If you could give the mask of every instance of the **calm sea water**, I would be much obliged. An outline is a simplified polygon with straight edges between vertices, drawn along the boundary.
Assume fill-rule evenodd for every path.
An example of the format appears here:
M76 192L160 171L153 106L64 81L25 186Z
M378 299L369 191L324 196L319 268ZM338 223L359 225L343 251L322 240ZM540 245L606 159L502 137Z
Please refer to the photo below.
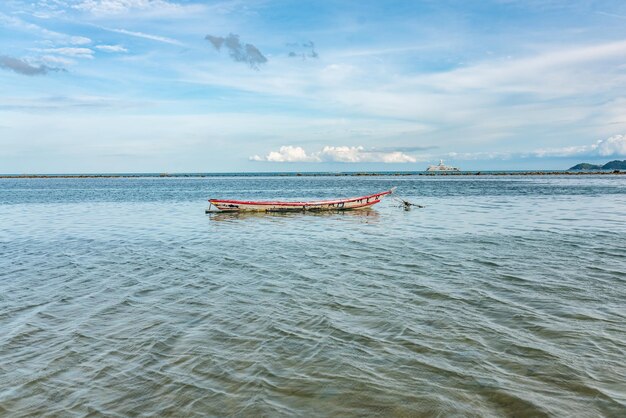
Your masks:
M626 176L395 177L256 177L65 179L0 179L0 415L15 416L207 416L339 416L362 415L395 416L626 416ZM370 211L320 214L260 215L204 215L207 197L266 199L301 199L359 195L384 190L396 185L401 196L427 207L406 212L388 199Z

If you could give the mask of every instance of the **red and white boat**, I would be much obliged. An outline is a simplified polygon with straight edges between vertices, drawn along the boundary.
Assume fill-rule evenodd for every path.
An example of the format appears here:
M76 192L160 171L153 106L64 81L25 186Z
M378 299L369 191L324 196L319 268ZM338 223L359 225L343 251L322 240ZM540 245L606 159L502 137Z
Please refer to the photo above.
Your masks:
M382 198L393 193L395 189L395 187L390 190L366 196L329 200L296 202L286 201L247 201L233 200L209 199L210 204L218 209L219 212L240 212L244 211L261 212L289 212L343 210L350 210L366 208L378 203L382 200ZM212 209L207 209L207 213L212 212Z

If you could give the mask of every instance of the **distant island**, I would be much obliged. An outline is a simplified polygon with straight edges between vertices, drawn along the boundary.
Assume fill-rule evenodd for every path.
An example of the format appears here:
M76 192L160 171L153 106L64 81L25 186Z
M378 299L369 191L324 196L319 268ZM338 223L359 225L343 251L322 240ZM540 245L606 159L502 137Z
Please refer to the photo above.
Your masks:
M568 170L575 171L601 170L626 170L626 160L621 161L619 160L615 160L602 165L597 165L586 163L581 163L574 166Z

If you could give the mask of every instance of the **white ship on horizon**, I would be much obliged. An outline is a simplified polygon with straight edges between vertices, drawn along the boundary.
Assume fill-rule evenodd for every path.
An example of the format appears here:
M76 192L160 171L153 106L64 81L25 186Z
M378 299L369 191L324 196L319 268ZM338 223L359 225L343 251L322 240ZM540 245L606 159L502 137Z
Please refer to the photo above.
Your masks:
M426 171L460 171L459 168L450 166L446 166L443 161L441 159L438 165L429 165Z

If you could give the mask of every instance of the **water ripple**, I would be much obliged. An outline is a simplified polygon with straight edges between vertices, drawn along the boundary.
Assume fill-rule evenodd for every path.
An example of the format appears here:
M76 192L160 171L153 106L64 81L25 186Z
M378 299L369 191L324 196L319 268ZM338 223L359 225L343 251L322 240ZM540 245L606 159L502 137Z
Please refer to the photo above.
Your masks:
M378 415L383 416L624 416L626 412L626 310L626 251L620 244L626 236L626 185L623 178L437 179L348 178L198 179L1 181L0 228L0 415L19 416L47 415L278 416ZM247 193L260 198L341 195L384 188L399 180L410 199L426 203L427 208L405 212L386 201L373 211L303 215L203 215L204 200L210 192L234 198Z

